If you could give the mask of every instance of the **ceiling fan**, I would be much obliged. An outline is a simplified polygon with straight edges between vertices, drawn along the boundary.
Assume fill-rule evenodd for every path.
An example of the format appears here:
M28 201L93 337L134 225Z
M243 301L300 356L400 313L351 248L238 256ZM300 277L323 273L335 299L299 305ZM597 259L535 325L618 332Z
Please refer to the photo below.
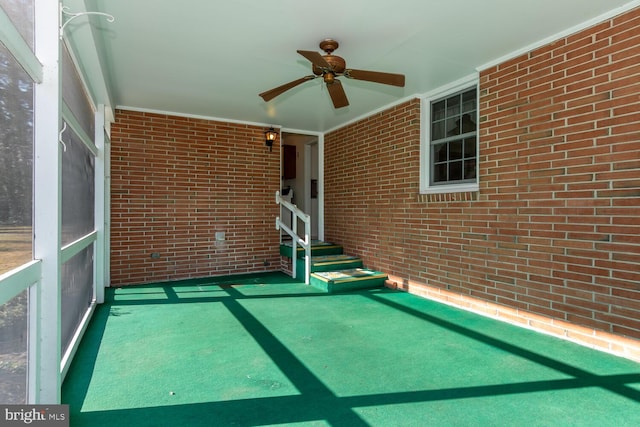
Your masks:
M347 69L345 60L341 57L331 54L338 48L339 44L335 40L327 39L320 42L319 46L326 54L322 55L314 51L297 50L297 53L303 56L311 62L313 74L298 79L259 94L263 99L267 102L288 90L293 88L307 81L312 80L318 77L322 77L326 85L335 108L341 108L349 105L348 99L341 83L337 78L341 76L353 79L373 82L401 87L404 87L405 81L405 76L401 74L397 74L353 69Z

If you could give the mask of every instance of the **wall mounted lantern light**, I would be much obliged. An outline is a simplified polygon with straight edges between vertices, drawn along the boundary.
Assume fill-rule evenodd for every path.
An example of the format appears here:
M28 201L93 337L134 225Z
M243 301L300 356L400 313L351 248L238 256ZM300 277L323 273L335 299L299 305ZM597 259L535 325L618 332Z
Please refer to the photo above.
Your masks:
M272 151L272 147L274 142L276 139L278 133L277 132L273 127L271 127L266 131L265 132L265 144L268 148L269 146L269 151Z

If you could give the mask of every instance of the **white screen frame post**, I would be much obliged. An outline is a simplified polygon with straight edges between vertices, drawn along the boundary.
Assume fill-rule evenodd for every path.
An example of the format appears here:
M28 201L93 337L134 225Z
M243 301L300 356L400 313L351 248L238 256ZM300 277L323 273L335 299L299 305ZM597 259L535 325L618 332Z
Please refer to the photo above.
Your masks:
M43 80L34 88L34 141L34 258L41 260L41 280L35 288L36 296L30 298L35 315L30 318L37 324L30 326L30 332L38 338L31 350L35 352L31 360L35 366L31 369L29 402L41 404L59 404L61 400L61 375L60 371L61 347L61 159L58 135L61 114L60 75L59 2L35 1L35 20L36 56L43 66Z

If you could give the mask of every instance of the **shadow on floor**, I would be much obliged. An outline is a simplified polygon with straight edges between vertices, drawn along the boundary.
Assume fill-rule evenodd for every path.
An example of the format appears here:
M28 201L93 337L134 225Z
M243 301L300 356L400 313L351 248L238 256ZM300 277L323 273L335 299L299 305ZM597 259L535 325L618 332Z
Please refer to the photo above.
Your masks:
M108 290L108 301L97 309L63 387L63 402L70 404L72 426L185 426L330 425L334 426L405 425L640 425L640 366L632 362L455 309L400 292L385 289L337 295L323 294L280 274L241 276Z

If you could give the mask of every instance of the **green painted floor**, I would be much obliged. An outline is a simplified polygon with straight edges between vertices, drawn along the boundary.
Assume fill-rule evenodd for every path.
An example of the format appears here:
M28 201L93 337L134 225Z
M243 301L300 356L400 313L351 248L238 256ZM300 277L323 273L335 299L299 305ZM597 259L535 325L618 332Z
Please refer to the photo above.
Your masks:
M640 426L640 364L439 304L403 292L381 289L328 295L278 273L263 275L237 276L175 284L108 289L106 303L97 309L63 386L63 402L71 405L71 426L350 426Z

